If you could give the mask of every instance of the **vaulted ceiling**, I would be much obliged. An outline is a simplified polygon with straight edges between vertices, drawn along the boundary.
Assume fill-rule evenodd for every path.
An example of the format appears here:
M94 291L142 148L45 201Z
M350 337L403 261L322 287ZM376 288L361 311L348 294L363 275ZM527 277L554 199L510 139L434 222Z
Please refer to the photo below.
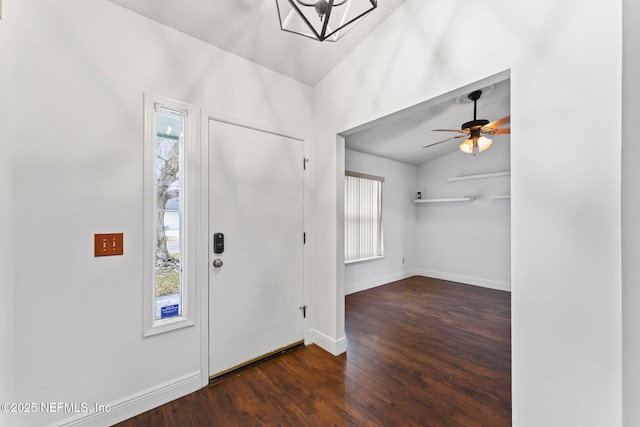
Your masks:
M114 3L201 40L304 83L313 86L330 71L359 43L365 38L405 0L382 0L378 2L378 7L363 20L351 31L337 42L320 42L300 36L281 31L275 0L108 0Z
M315 85L328 73L357 45L401 5L404 0L378 0L378 7L347 34L336 42L320 42L281 30L275 0L107 0L118 5L260 65L311 86ZM510 93L508 79L470 86L439 97L362 127L346 136L346 148L414 165L457 151L459 139L428 148L421 147L455 135L431 131L438 128L458 129L462 123L473 119L473 105L465 96L474 89L484 89L485 93L478 102L478 118L493 120L509 115ZM509 143L509 135L495 135L492 139L497 143Z

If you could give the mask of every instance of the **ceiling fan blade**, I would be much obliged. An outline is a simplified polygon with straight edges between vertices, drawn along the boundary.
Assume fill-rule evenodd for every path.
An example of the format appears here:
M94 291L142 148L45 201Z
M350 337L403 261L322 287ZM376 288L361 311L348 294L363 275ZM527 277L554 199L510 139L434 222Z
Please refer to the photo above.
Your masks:
M510 128L504 128L502 129L497 129L491 134L510 134Z
M484 127L480 129L481 134L488 135L509 134L510 134L510 128L508 128L496 129Z
M510 116L507 116L502 118L483 126L483 128L497 128L509 123L510 123Z
M440 144L448 141L465 137L467 137L467 135L461 135L454 137L443 140L435 143L424 146L421 148L426 148Z
M467 133L466 131L458 129L435 129L431 131L448 132L454 132L463 133Z

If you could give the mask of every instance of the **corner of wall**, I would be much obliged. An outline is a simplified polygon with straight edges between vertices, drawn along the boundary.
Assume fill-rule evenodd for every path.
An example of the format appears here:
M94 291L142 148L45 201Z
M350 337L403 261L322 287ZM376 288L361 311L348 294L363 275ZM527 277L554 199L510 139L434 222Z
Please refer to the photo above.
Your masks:
M0 269L2 276L0 284L0 349L0 402L9 402L14 401L15 389L15 380L14 376L15 368L15 279L13 251L14 235L14 208L13 151L12 144L15 140L14 111L13 66L14 50L10 16L5 13L0 23L0 50L2 57L0 64L0 153L0 200L2 200L0 211L0 224L2 228L2 237L0 241ZM9 415L2 412L0 417ZM0 423L4 425L2 417Z
M335 356L339 355L346 352L347 348L347 342L346 337L342 337L337 339L333 339L329 337L321 332L317 330L311 330L309 334L310 336L310 342L307 344L315 344L324 350Z
M636 188L640 174L636 165L640 157L640 148L637 143L637 118L640 113L640 84L636 76L640 70L640 61L635 54L640 47L640 30L638 26L640 7L636 0L623 0L622 106L622 182L621 231L622 245L622 411L623 426L640 426L640 407L637 403L640 396L640 367L637 362L640 357L640 343L637 338L640 327L640 314L637 309L640 298L640 289L637 285L640 279L640 270L637 260L640 255L640 226L637 219L640 214L640 197Z

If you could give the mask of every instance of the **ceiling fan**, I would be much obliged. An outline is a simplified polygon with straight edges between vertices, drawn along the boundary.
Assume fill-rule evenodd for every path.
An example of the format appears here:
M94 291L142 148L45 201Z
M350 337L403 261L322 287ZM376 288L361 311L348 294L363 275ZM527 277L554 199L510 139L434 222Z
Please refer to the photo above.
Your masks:
M510 123L510 115L492 122L485 119L476 119L477 107L477 101L482 95L482 90L477 90L472 92L468 95L468 99L474 102L474 119L461 125L461 130L445 129L436 129L432 131L463 133L457 136L424 146L423 148L427 148L436 145L452 140L466 137L467 139L459 145L460 150L465 153L473 153L476 146L479 152L483 152L491 146L492 140L482 135L506 134L510 134L510 128L505 128L499 129L500 127Z

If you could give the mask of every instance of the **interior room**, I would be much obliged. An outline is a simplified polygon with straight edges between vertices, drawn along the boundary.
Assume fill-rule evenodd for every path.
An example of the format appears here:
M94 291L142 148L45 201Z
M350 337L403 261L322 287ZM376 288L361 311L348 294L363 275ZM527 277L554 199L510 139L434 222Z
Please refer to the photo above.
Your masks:
M513 426L640 426L640 318L639 217L637 120L640 114L640 4L631 0L509 2L502 0L463 1L386 0L339 40L321 42L281 29L278 1L0 0L0 224L4 225L0 246L0 383L0 425L23 426L112 425L206 387L210 376L209 296L214 294L216 279L227 272L250 273L256 266L232 262L235 235L226 232L226 253L218 257L211 218L222 164L230 175L244 165L237 156L227 163L217 161L215 132L227 132L235 143L253 142L239 130L259 130L266 137L295 143L300 212L296 243L285 247L301 267L294 311L300 318L296 339L334 357L346 353L345 296L415 273L511 292L512 418ZM344 172L372 156L349 148L350 139L417 107L435 105L480 88L508 82L508 111L492 113L479 99L479 115L511 116L509 143L498 134L486 155L503 156L488 168L446 163L458 144L429 166L399 166L407 212L415 211L416 227L402 230L403 241L388 237L384 261L365 271L344 264ZM158 111L179 112L186 130L185 215L185 292L174 322L153 315L150 202L154 167L148 152L149 125ZM491 251L450 254L463 236L489 229L500 235ZM510 230L486 223L477 228L465 221L470 208L497 209ZM287 156L250 150L246 165L273 166ZM410 202L420 187L423 199L475 196L476 200L429 205ZM436 217L458 227L459 235L421 225L422 217ZM510 176L450 182L449 178L506 171L508 158ZM423 146L451 135L425 129ZM254 212L278 213L277 203L261 202ZM277 183L290 183L284 169L269 176ZM117 238L110 256L95 256L101 248L109 249L112 241L97 238ZM445 252L433 248L430 241L452 243ZM246 306L230 304L222 309L238 312ZM458 120L436 128L459 127ZM229 184L246 184L236 176Z
M382 204L384 254L381 258L358 262L347 262L345 266L345 290L348 294L415 275L436 278L507 291L511 291L510 246L510 134L489 135L494 143L486 150L462 153L458 146L468 138L466 134L458 132L463 124L474 119L474 104L467 96L478 89L483 93L477 101L477 118L487 117L492 121L509 117L510 93L509 80L502 73L469 85L363 126L345 135L345 170L384 177ZM447 132L433 131L442 128Z

